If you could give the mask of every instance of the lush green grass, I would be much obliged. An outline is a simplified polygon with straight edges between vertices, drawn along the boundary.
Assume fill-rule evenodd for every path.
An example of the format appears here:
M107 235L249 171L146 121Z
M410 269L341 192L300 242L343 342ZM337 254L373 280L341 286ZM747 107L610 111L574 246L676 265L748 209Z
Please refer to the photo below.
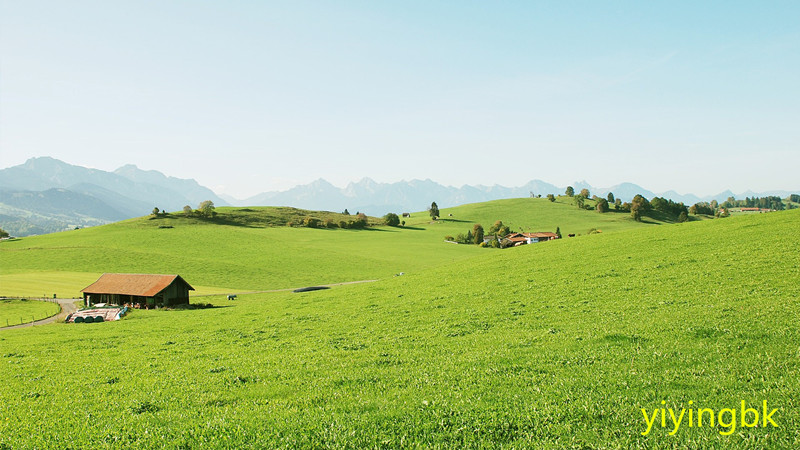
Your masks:
M60 311L60 307L57 303L53 303L44 301L13 299L0 299L0 327L4 327L8 325L16 325L46 318L56 314Z
M377 282L302 294L280 293L241 296L237 302L213 301L229 307L190 311L136 311L120 322L86 325L63 324L0 333L0 357L5 381L0 386L0 444L15 447L298 447L462 447L755 448L794 448L800 443L800 363L798 318L800 314L800 257L791 239L800 225L800 212L793 211L585 236L500 251L478 250L473 257ZM641 407L651 411L665 401L667 407L738 408L742 399L755 406L767 399L780 428L738 428L729 437L719 434L727 428L682 428L673 436L657 425L647 437ZM367 238L379 232L358 232Z
M444 236L467 232L476 223L482 223L487 230L496 220L502 220L516 230L553 231L560 225L563 234L585 234L592 227L606 232L645 227L649 223L636 223L625 214L579 210L562 198L554 204L544 199L515 199L468 205L441 210L443 219L433 222L425 212L413 213L404 227L373 227L365 230L290 228L281 224L309 215L323 219L348 217L332 213L317 213L286 208L220 208L217 218L212 220L173 214L166 217L145 217L103 226L21 239L0 244L0 294L34 296L57 294L62 297L73 296L104 272L178 273L205 293L288 288L308 285L390 277L399 272L410 273L496 251L443 243Z

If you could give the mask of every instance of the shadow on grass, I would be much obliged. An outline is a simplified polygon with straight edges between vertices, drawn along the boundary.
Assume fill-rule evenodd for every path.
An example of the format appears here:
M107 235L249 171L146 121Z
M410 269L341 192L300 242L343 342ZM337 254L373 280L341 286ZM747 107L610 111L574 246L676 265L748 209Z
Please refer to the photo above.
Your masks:
M440 218L436 221L439 222L444 222L463 223L474 223L473 221L456 219L448 218Z

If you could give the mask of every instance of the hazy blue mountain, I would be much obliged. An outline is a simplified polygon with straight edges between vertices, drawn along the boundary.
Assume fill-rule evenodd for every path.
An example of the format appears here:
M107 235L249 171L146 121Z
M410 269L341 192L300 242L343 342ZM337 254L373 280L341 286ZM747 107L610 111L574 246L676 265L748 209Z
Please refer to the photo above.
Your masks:
M159 186L186 198L187 202L185 203L193 207L198 207L199 203L206 200L210 200L214 202L216 206L224 206L228 204L225 200L218 196L211 190L201 185L193 179L181 179L173 177L169 177L160 172L153 170L144 171L134 165L130 164L117 169L113 173L124 177L137 183Z
M689 206L699 202L703 201L701 198L693 194L680 194L673 190L664 192L660 193L659 192L659 196L664 198L671 199L676 202L683 202L684 204Z
M405 181L390 183L379 183L369 178L364 178L357 182L351 182L344 188L337 188L321 178L307 185L300 185L286 191L266 192L244 200L230 199L232 203L254 206L292 206L316 210L342 211L346 208L352 213L358 211L379 217L389 212L409 212L427 209L432 201L436 201L440 208L506 198L516 198L551 194L560 195L567 189L539 180L533 180L520 187L465 185L458 188L439 184L429 179ZM578 192L584 188L589 189L591 195L606 197L609 191L623 201L629 201L638 193L650 199L659 196L690 205L700 201L709 201L714 198L721 202L733 194L729 191L702 198L692 194L679 194L674 190L657 193L635 184L627 182L604 188L595 188L585 181L577 181L571 185ZM780 195L783 199L790 194L787 190L780 193L753 193L748 191L748 196ZM745 198L744 193L735 198Z
M156 171L143 171L131 165L124 166L114 172L110 172L73 165L49 157L31 158L21 165L0 170L0 213L3 217L0 226L17 236L62 230L78 226L90 226L149 214L154 207L171 211L179 210L185 205L196 207L202 200L211 200L220 206L228 204L209 189L199 185L196 181L168 177Z
M21 165L0 170L0 226L18 236L56 231L78 226L88 226L149 214L154 207L170 211L180 210L185 204L195 207L203 200L211 200L218 206L233 204L239 206L290 206L316 210L362 212L379 217L389 212L413 212L427 209L434 200L441 208L499 199L563 194L567 186L557 186L537 179L517 187L474 185L446 186L429 179L380 183L367 177L339 188L322 179L284 191L262 193L244 200L217 194L193 180L171 177L157 171L144 171L133 165L126 165L112 172L76 166L48 157L30 159ZM721 202L732 196L738 199L776 195L784 199L793 191L746 192L737 195L728 190L712 196L700 197L693 194L679 194L673 190L657 194L636 184L626 182L604 188L596 188L584 180L571 184L577 193L584 188L589 189L591 195L606 197L609 191L622 201L630 201L637 193L651 199L657 195L690 205L700 201L717 200Z
M113 207L101 200L93 196L67 190L54 188L43 191L13 191L0 188L0 223L5 230L14 236L21 236L60 231L77 227L92 226L125 219L131 216Z

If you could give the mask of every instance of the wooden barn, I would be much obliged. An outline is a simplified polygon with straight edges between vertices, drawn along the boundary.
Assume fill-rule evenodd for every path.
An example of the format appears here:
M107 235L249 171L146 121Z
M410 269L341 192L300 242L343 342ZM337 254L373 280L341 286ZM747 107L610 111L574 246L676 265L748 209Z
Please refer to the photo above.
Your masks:
M104 303L121 305L128 304L141 307L151 307L172 306L182 304L189 304L189 291L195 289L178 275L134 274L107 274L103 275L94 283L82 290L85 304L88 307L98 303Z

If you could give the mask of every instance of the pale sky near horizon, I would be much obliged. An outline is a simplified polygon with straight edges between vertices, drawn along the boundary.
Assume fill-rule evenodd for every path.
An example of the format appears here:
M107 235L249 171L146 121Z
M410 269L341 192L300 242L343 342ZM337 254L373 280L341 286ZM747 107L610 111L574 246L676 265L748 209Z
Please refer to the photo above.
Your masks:
M289 1L0 1L0 168L21 164L30 157L51 156L76 165L112 170L128 163L181 178L192 178L218 192L242 198L323 178L338 186L367 177L380 182L430 178L447 185L475 184L517 186L536 178L561 186L584 179L598 188L629 181L656 192L672 189L706 196L727 190L800 190L800 2L592 1L583 2Z

